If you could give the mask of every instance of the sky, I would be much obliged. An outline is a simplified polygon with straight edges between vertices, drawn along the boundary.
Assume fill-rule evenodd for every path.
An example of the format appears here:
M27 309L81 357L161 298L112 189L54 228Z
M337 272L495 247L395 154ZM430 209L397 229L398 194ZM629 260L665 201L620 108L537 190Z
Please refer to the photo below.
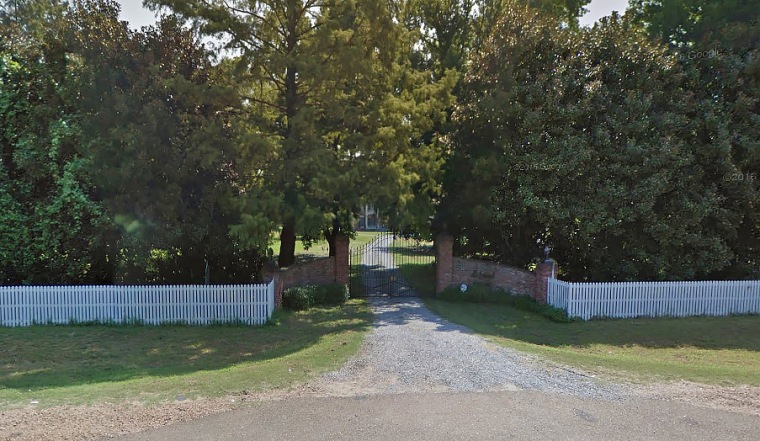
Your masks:
M132 28L138 29L143 26L149 25L155 23L155 18L153 13L142 7L142 0L117 0L122 6L121 18L129 22ZM624 12L628 4L628 0L593 0L587 7L590 12L581 18L581 25L590 25L602 17L610 15L613 10Z
M593 25L599 18L611 15L612 11L618 11L622 15L628 7L628 0L592 0L590 4L586 8L590 11L580 19L581 25Z

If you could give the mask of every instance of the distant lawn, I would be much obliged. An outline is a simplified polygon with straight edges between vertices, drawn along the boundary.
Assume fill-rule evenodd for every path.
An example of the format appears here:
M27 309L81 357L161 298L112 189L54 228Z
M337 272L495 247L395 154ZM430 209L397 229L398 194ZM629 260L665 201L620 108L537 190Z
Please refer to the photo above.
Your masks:
M299 238L296 243L295 253L298 261L301 261L316 258L329 256L329 244L325 241L314 242L310 248L306 249L302 241ZM350 241L350 247L351 249L365 245L375 239L382 232L366 231L356 232L356 237ZM273 238L273 243L272 248L275 256L279 256L280 250L280 244L279 237L275 235Z
M357 351L364 334L371 324L371 313L364 301L352 300L342 307L314 309L298 313L280 313L280 325L259 327L237 326L191 327L181 326L144 327L136 326L43 326L24 328L0 328L0 410L27 405L32 400L38 400L41 406L65 404L84 404L107 401L112 403L138 401L149 403L174 400L179 394L188 398L221 396L246 390L253 392L276 388L286 388L338 367Z
M433 296L435 293L435 270L434 263L435 259L433 251L433 242L417 242L401 239L397 239L393 245L394 258L398 267L402 278L419 296Z
M426 264L414 263L408 263L399 265L399 270L404 281L420 296L432 297L435 293L435 287L436 281L435 268L432 262Z
M555 361L609 377L634 381L669 380L685 380L710 384L729 385L743 384L760 386L760 316L702 318L609 320L562 324L553 322L536 315L505 306L446 302L427 298L426 303L433 311L451 321L464 325L504 346L544 356Z

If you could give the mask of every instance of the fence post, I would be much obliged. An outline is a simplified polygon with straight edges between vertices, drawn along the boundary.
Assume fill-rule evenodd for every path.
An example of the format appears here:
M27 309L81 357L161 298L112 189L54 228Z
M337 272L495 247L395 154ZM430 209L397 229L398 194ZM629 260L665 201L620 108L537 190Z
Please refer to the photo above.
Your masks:
M274 278L267 286L267 291L268 313L268 319L271 319L275 308L278 306L276 296L276 292L275 290L276 286ZM280 307L281 305L281 298L280 300Z
M453 283L453 237L447 233L441 233L435 237L435 250L436 290L436 294L440 293Z
M350 241L349 237L343 234L338 234L335 238L335 283L343 285L348 285L350 272L349 267L349 245Z
M541 304L546 304L547 300L548 280L551 278L556 278L557 270L557 265L555 261L551 259L547 259L537 265L535 272L535 284L533 297Z

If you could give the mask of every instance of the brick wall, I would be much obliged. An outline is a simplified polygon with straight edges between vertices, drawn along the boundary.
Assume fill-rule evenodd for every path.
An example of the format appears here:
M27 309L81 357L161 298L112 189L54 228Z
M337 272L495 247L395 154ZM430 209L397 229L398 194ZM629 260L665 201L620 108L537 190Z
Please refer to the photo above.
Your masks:
M453 261L452 284L465 284L482 283L488 285L493 289L500 289L511 292L515 294L533 296L536 283L536 278L534 273L516 268L491 262L454 257Z
M539 263L535 273L506 265L472 259L453 257L453 238L446 234L436 236L436 292L440 293L450 286L457 286L463 284L483 283L494 289L500 289L509 291L515 294L531 296L541 303L546 303L548 279L557 276L556 263L550 261Z
M312 285L348 284L349 278L349 237L339 235L336 239L336 256L316 259L281 269L274 266L265 266L261 273L265 282L275 279L275 302L278 307L282 305L282 295L284 291L292 287Z

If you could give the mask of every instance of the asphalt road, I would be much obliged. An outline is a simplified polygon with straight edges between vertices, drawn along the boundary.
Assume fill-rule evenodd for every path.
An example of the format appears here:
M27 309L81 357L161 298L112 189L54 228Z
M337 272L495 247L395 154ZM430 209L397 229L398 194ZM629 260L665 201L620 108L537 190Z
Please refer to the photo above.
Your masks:
M256 403L252 407L220 414L198 420L119 438L120 441L267 440L497 440L515 439L572 440L760 440L760 418L752 416L692 406L684 403L647 400L612 401L580 398L537 391L514 391L510 392L380 395L346 398L318 398L304 397Z

